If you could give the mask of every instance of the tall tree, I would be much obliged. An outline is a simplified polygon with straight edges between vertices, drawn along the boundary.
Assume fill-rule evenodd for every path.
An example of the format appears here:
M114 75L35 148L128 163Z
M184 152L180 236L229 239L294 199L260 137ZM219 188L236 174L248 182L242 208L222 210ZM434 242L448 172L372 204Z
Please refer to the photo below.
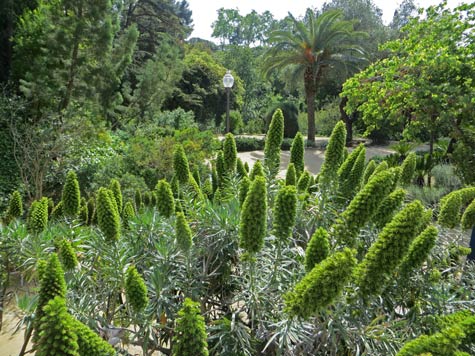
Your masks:
M293 71L293 78L303 78L307 106L308 124L308 142L315 142L315 99L319 86L324 78L334 71L347 71L361 64L365 57L364 51L358 42L366 33L354 30L353 22L344 20L342 12L337 10L327 11L317 17L313 11L307 10L307 23L297 20L289 13L293 26L291 31L278 30L271 33L269 41L273 46L265 53L264 72L268 76L273 70L291 66Z

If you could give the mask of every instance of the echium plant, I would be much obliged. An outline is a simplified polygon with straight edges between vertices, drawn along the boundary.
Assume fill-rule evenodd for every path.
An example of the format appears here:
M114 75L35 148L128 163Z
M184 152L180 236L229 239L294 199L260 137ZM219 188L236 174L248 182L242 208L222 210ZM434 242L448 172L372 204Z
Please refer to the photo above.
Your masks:
M142 194L140 190L138 188L135 192L134 196L135 208L138 213L142 208L143 204L142 198Z
M167 218L173 215L175 211L175 202L170 184L165 180L163 179L158 182L156 186L157 198L157 207L159 214Z
M469 229L475 227L475 198L469 205L466 209L462 216L461 221L461 225L463 229Z
M67 217L73 218L77 216L79 212L80 206L80 192L79 185L75 171L69 171L66 178L62 193L62 206L63 214Z
M236 145L234 137L232 133L227 133L224 140L223 145L224 170L228 175L234 173L236 169L237 159L237 152Z
M279 190L275 199L273 211L273 233L280 244L286 243L293 230L295 224L297 203L296 188L292 185L287 186L282 186Z
M134 311L139 312L143 310L147 306L148 302L147 289L144 280L135 267L132 265L128 267L125 278L125 289L127 301Z
M346 139L347 133L345 125L343 121L339 121L335 126L329 139L329 141L325 151L325 158L320 171L319 178L319 184L321 184L324 189L333 185L337 182L338 170L343 162Z
M257 160L254 164L249 175L250 180L254 180L257 176L265 177L265 176L262 164L260 160Z
M293 163L289 163L286 174L285 183L287 185L292 185L296 186L297 182L297 180L295 166Z
M122 214L122 222L125 229L128 229L129 227L129 220L135 217L135 212L134 207L131 201L127 201L124 206L124 208Z
M461 211L462 207L467 205L475 199L475 187L467 187L452 192L448 194L441 199L440 206L440 210L438 219L438 223L442 226L446 227L453 228L459 224L461 217Z
M297 185L297 189L299 193L303 193L307 192L308 189L310 184L311 178L310 173L306 170L305 169L301 175L300 176Z
M226 171L225 168L224 154L222 150L219 150L217 154L215 162L217 182L217 187L222 185L225 180Z
M246 169L244 164L240 158L237 158L237 163L236 170L240 178L243 178L248 176L248 173Z
M414 152L411 152L404 160L401 166L402 170L400 180L400 184L403 186L409 185L412 181L416 168L416 162L417 164L416 155Z
M201 317L199 303L194 302L190 299L186 298L181 309L178 312L178 317L176 320L176 325L173 339L172 356L208 356L209 354L207 341L206 326L203 316Z
M177 144L174 152L174 156L173 165L176 176L180 185L186 185L189 181L190 174L188 160L185 153L182 144Z
M290 163L294 164L297 176L299 178L303 171L305 167L304 162L304 147L305 149L304 139L303 135L298 131L292 142L290 152Z
M122 212L123 206L123 198L120 183L117 179L111 179L110 183L109 188L112 192L116 203L119 214L119 216Z
M81 200L79 212L79 220L85 224L88 224L89 216L88 205L86 200L83 196L81 199Z
M108 241L117 241L120 236L120 218L116 206L115 200L112 193L109 189L104 188L100 188L97 193L97 220L99 227L104 235Z
M267 221L267 197L266 182L265 178L261 176L257 176L252 182L242 207L239 232L240 238L240 245L248 254L256 254L263 246L266 233Z
M371 219L378 228L381 228L388 223L403 204L406 193L404 189L399 188L392 192L385 198L383 200L375 215Z
M354 256L355 252L347 248L342 251L334 253L318 264L306 275L297 284L292 290L284 295L285 305L285 310L292 316L297 316L301 318L308 319L324 308L328 306L338 298L351 278L353 270L356 265L357 261Z
M281 109L277 109L274 113L272 117L271 122L267 134L265 142L264 153L264 163L269 173L269 177L272 179L276 176L279 171L280 159L281 147L283 139L284 133L284 117Z
M368 181L371 176L374 172L377 166L375 161L374 160L370 160L366 165L363 177L362 185L365 185Z
M353 150L340 167L338 171L339 189L340 195L343 199L347 200L351 200L356 192L360 187L361 182L363 178L365 163L365 157L366 151L364 145L360 144L357 148Z
M328 255L330 251L330 247L329 236L327 232L324 228L320 227L315 232L311 237L306 249L305 258L305 268L307 273L311 271L316 265L325 259Z
M43 231L46 227L48 223L48 200L45 196L39 200L33 202L30 208L28 219L27 223L29 231L35 233L39 233Z
M246 198L251 182L249 178L246 175L245 177L241 179L239 186L239 200L241 207L244 202Z
M66 271L72 270L77 266L78 262L76 255L76 253L70 241L64 238L62 238L59 243L59 257L64 268L64 270L68 270Z
M8 207L7 214L8 219L13 219L21 217L23 214L23 206L22 199L20 193L16 190L11 194Z
M388 161L382 161L376 166L373 172L368 179L368 180L377 175L381 172L386 170L390 167L389 166L387 162Z
M176 213L175 236L178 247L183 251L187 253L190 251L192 244L192 233L188 223L185 216L183 212L178 212Z
M71 318L74 331L77 335L77 341L79 348L79 354L82 356L94 355L109 356L115 356L116 352L114 348L106 341L88 327L79 321L70 316Z
M416 200L406 206L386 225L378 236L376 240L370 247L363 260L358 266L356 273L356 282L359 287L359 292L362 298L366 298L378 294L384 286L386 281L396 269L408 252L411 244L417 233L424 214L424 209L420 201Z

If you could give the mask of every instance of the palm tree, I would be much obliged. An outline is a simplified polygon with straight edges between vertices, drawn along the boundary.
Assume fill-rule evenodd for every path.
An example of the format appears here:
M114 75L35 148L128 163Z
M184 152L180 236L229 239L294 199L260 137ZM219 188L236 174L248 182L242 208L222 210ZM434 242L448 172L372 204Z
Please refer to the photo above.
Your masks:
M289 31L277 30L271 33L268 42L274 45L266 51L264 59L264 73L267 77L275 69L280 69L286 67L292 67L292 78L303 78L307 105L308 119L308 142L315 142L315 98L319 85L326 76L333 71L340 77L342 75L346 76L360 66L365 60L365 52L359 44L362 38L367 36L365 32L354 31L353 22L344 20L342 10L329 10L318 16L308 8L305 21L298 21L289 12L289 16L293 23L293 28Z

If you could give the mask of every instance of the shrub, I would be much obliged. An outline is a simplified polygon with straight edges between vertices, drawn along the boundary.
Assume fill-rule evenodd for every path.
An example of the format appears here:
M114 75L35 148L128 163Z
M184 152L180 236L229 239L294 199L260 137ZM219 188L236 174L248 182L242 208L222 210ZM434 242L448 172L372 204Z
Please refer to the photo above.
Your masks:
M135 210L133 205L131 201L127 201L124 207L122 215L122 222L125 229L128 229L129 227L129 220L135 217Z
M240 206L242 206L245 200L251 183L250 179L247 176L242 179L241 178L239 189L239 198Z
M238 134L242 133L244 127L244 123L240 112L235 110L231 110L229 113L230 127L230 132L234 134ZM220 130L221 132L225 131L226 125L226 113L224 113L221 118Z
M378 228L384 227L392 218L402 205L404 201L406 195L406 191L402 189L397 189L389 194L386 198L384 198L378 210L371 220L373 221Z
M308 189L310 184L311 178L310 173L306 170L304 170L299 179L297 185L298 192L301 193L307 192Z
M339 181L339 191L342 198L346 200L351 200L355 194L360 188L363 177L365 166L366 149L363 145L359 145L348 157L342 165L338 171Z
M374 160L370 160L366 165L364 173L363 178L362 184L365 185L368 181L371 176L374 172L376 168L377 165L375 161Z
M239 137L239 136L235 138L236 146L236 148L238 152L246 152L250 151L263 150L265 145L265 140L260 138L248 137Z
M74 331L77 335L77 340L79 348L79 354L82 356L96 355L107 356L112 356L116 355L116 351L109 343L105 341L98 335L88 327L79 321L74 319L70 316L72 320L72 323Z

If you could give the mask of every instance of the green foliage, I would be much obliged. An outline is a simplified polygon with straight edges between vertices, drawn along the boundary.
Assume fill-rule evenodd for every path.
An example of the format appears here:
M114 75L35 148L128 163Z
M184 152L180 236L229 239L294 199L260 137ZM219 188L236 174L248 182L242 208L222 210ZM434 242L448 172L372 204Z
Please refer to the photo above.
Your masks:
M242 179L241 179L239 187L239 198L240 206L242 206L246 198L251 183L250 179L246 176Z
M298 112L299 111L295 101L287 100L285 101L279 102L274 105L272 105L265 116L266 127L270 128L271 122L275 113L278 109L282 112L283 120L282 124L283 126L283 137L288 138L294 138L299 131Z
M237 159L237 155L236 144L232 133L228 133L225 137L223 144L224 171L228 174L233 174L236 169Z
M290 151L290 163L294 163L297 176L298 177L300 177L305 167L304 166L304 139L301 133L299 131L294 138L292 142L292 145Z
M374 160L370 160L367 164L364 172L362 184L365 185L374 172L377 166L376 162Z
M267 168L269 172L269 177L274 178L277 174L279 170L280 162L280 148L282 143L284 132L284 117L282 111L278 108L273 115L267 134L266 139L264 150L264 163Z
M80 208L80 194L79 185L75 171L69 171L67 175L62 194L63 212L64 215L70 217L75 217L78 215Z
M109 188L112 192L117 206L117 209L120 215L122 213L123 205L123 198L120 183L117 179L111 179L110 183Z
M137 212L141 210L143 204L142 199L142 194L140 190L138 188L135 192L134 197L135 207Z
M82 196L79 212L79 220L85 224L88 224L89 218L88 205L86 199L83 197Z
M297 316L301 318L307 319L322 309L328 306L338 298L349 281L357 261L352 250L346 248L342 251L331 255L317 265L295 286L293 290L284 295L286 310L291 316Z
M469 205L464 212L461 219L461 225L463 229L469 229L475 227L475 198Z
M331 134L325 153L325 159L320 170L319 181L323 186L328 186L336 181L338 175L337 173L340 167L343 162L343 152L345 147L346 141L346 129L345 125L343 121L339 121L335 126Z
M296 173L295 166L293 163L289 163L286 174L285 183L287 185L291 185L296 186L297 182L297 178Z
M265 176L262 164L260 160L257 160L254 164L251 171L249 175L250 180L253 181L257 176L265 177Z
M297 199L295 186L291 185L287 185L280 188L275 199L273 210L273 233L279 243L285 244L292 232L296 218L296 213Z
M112 356L116 355L116 352L112 346L93 331L88 327L79 321L75 319L70 316L74 332L77 336L77 341L79 348L79 355L83 356L94 355L108 356Z
M66 271L71 270L72 270L77 266L78 262L74 248L72 246L70 241L64 238L60 240L59 247L59 256L62 265Z
M189 226L185 216L183 212L177 212L176 214L175 237L178 245L181 250L187 253L190 251L192 244L192 232Z
M105 188L100 188L97 194L97 204L96 208L97 220L99 227L106 238L110 242L119 240L120 235L120 218L119 214L115 205L115 199L112 192Z
M127 301L135 312L140 312L144 310L148 303L147 289L144 280L133 265L130 265L127 270L125 278L125 290Z
M417 229L420 225L424 210L422 204L418 201L414 201L403 208L384 228L378 236L377 240L372 244L356 271L356 282L359 287L359 292L362 297L365 298L378 294L383 288L386 281L396 269L408 252L412 241L417 233Z
M438 235L438 229L432 225L430 225L419 235L417 236L411 244L408 252L405 256L399 268L402 277L404 278L408 276L411 272L423 265L436 243Z
M266 181L263 176L256 176L254 180L252 181L241 211L239 235L240 237L240 247L250 254L255 254L260 251L264 243L264 239L266 235L267 219L267 198Z
M195 168L192 173L192 175L195 181L198 185L199 186L201 186L202 185L200 172L199 171L197 168Z
M33 202L30 208L27 224L28 224L28 229L32 232L37 234L43 231L46 227L48 223L48 198L43 198Z
M462 197L459 191L455 191L445 196L442 200L440 206L440 210L438 218L438 223L442 226L453 228L459 224L461 216L462 201Z
M248 172L247 172L243 163L241 159L239 157L237 160L237 171L238 175L241 179L248 176Z
M400 184L404 186L410 184L414 175L416 167L416 154L412 151L404 160L401 166L402 170L400 180Z
M297 189L299 193L302 193L307 192L307 191L309 187L311 178L310 173L306 170L304 170L302 174L301 174L297 184Z
M9 204L7 212L7 216L9 219L13 219L21 217L23 214L23 205L21 196L19 192L18 191L14 191L11 195L10 197Z
M131 201L127 201L124 206L123 212L122 215L122 222L125 229L128 229L129 227L129 220L135 217L135 210L132 202ZM157 205L158 207L158 203L157 201Z
M64 297L57 296L47 302L43 309L43 314L39 323L39 338L36 347L36 355L41 356L80 356L77 337L71 317L67 312L66 303Z
M340 194L343 198L348 200L352 199L354 195L360 188L361 182L363 177L365 166L366 149L363 145L359 145L348 157L344 162L338 171L339 184L339 188Z
M225 167L224 154L222 150L221 150L217 152L216 161L217 184L217 187L218 186L222 185L225 179Z
M182 145L178 144L175 149L174 156L173 165L178 182L182 185L186 185L189 181L190 174L188 160L185 153Z
M373 221L378 228L384 227L392 218L402 205L404 201L407 192L403 189L397 189L384 198L378 210L371 220Z
M200 314L199 303L194 302L190 299L186 298L181 309L178 312L178 316L176 320L176 324L173 342L172 356L177 356L209 356L208 348L205 320Z
M160 180L157 184L156 188L157 196L157 208L159 213L163 216L168 218L175 213L175 202L170 184L165 180Z
M315 232L311 237L306 249L305 256L305 269L308 274L317 264L318 264L328 257L330 251L330 247L329 236L327 232L324 228L320 227Z

